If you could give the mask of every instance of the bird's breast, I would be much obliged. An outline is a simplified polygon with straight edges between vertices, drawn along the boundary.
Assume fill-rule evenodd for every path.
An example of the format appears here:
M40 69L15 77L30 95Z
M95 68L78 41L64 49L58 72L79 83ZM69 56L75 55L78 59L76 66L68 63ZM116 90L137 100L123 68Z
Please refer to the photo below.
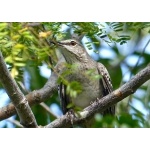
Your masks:
M84 108L90 105L91 102L96 100L97 98L101 98L102 96L102 90L100 84L99 79L94 78L94 76L98 75L98 72L96 68L88 67L87 66L85 67L82 66L82 68L80 67L69 75L67 78L68 78L69 82L76 81L79 83L82 89L82 91L74 98L70 98L72 103L76 106L82 108Z

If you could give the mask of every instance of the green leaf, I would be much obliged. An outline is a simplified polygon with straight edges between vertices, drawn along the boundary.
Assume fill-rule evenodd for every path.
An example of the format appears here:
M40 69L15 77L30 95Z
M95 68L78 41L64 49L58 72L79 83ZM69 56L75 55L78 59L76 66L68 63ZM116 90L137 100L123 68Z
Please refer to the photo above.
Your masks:
M78 94L82 92L82 87L80 83L76 81L74 81L70 82L67 86L67 92L71 97L75 98Z

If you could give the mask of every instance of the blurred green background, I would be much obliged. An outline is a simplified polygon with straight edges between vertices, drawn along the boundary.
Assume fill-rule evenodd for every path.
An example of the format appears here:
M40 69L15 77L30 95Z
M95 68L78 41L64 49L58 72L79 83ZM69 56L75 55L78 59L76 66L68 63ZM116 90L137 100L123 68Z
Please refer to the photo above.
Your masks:
M130 78L146 67L149 63L150 59L150 35L149 37L150 29L150 23L138 22L76 22L66 22L68 23L59 22L29 23L0 23L0 49L2 52L11 74L15 79L19 85L22 84L28 92L35 90L42 88L50 76L51 74L51 68L53 68L57 62L56 53L57 49L53 47L49 44L49 40L54 39L60 40L70 38L72 33L81 34L85 35L82 41L84 46L93 59L104 64L109 72L111 77L114 89L116 89L126 82L130 80ZM116 118L112 118L109 116L103 117L99 114L95 115L96 122L92 127L133 127L131 128L139 127L141 128L146 127L150 127L150 83L148 81L140 87L136 92L117 104ZM55 117L47 112L42 106L37 104L32 109L38 124L43 126L46 125L55 119ZM57 91L55 92L52 97L45 101L44 102L52 112L58 116L62 115ZM20 121L17 115L10 118L0 122L0 127L12 127L10 128L18 127L13 121L15 120ZM0 107L6 106L10 101L1 84L0 85ZM52 66L49 60L49 56L54 64ZM26 95L28 93L23 91Z

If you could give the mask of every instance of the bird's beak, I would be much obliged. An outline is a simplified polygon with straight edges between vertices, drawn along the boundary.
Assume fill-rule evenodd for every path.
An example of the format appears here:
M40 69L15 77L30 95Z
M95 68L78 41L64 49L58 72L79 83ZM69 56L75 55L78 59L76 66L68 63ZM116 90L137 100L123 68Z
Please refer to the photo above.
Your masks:
M57 45L57 42L52 40L48 43L52 44Z
M50 44L59 45L57 46L61 46L64 45L60 42L54 41L50 41Z
M62 46L63 46L63 43L59 42L57 42L57 45Z

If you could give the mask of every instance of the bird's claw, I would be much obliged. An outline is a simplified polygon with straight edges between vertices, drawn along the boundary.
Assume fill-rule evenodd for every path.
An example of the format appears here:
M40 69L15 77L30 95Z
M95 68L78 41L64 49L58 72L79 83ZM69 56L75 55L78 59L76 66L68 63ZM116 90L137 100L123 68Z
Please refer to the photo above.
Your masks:
M71 109L66 113L67 116L67 118L69 121L70 119L72 126L75 119L76 118L77 118L75 115L75 113L73 109Z

